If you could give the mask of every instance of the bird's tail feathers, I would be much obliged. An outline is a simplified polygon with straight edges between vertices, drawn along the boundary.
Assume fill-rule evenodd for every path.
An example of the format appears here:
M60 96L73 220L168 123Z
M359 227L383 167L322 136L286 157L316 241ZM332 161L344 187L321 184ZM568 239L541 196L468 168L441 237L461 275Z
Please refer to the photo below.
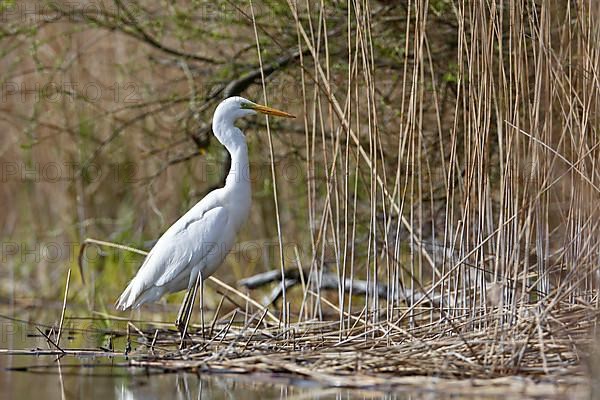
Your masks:
M132 308L137 308L136 301L139 295L139 290L137 290L137 286L135 279L133 279L126 288L120 296L115 305L115 308L123 311Z
M134 278L123 292L114 306L119 310L135 309L139 308L142 304L149 303L156 301L164 294L164 288L151 285L148 287L143 282L138 279Z

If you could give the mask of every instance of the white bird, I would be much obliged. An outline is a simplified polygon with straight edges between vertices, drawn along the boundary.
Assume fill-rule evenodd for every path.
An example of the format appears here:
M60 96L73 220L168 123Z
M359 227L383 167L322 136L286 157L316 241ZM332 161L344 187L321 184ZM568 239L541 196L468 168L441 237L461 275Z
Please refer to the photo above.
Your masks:
M291 114L265 106L256 104L241 97L230 97L219 104L213 116L212 129L217 139L227 150L231 157L231 167L224 186L209 193L178 220L163 234L149 253L136 275L130 282L117 301L116 308L122 310L137 308L143 304L156 301L166 294L188 289L176 322L180 330L187 328L198 282L207 278L220 266L232 247L237 233L248 217L251 203L251 186L248 171L249 165L247 145L244 133L233 124L239 118L260 113L281 117L294 118Z

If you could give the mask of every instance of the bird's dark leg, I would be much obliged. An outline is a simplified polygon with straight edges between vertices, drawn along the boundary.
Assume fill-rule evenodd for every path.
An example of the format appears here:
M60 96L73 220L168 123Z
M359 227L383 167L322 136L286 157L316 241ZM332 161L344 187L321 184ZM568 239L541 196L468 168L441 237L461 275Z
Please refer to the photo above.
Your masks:
M180 349L184 348L185 339L190 320L193 307L198 290L199 284L201 280L201 274L198 273L196 277L195 284L192 288L190 299L185 306L185 310L182 317L181 325L179 326L179 330L182 334L180 345Z
M192 292L193 288L191 286L186 292L185 296L181 305L176 319L175 324L177 328L180 333L183 333L183 322L185 321L184 314L188 306Z
M205 338L204 309L204 286L202 276L200 272L200 308L201 322L202 336L203 340Z

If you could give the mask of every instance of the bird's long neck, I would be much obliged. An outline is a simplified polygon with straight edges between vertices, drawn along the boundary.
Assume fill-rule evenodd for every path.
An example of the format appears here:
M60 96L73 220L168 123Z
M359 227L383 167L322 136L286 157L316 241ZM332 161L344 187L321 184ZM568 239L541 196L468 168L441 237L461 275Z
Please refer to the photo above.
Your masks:
M251 186L250 181L249 168L248 151L246 141L242 132L229 121L215 121L213 128L216 137L227 150L231 158L231 162L230 169L226 178L225 185L225 189L229 192L238 192L241 198L250 197Z
M249 163L247 146L245 140L241 143L239 143L232 147L225 146L230 155L231 161L230 168L225 183L225 187L230 190L243 190L250 191L250 186Z

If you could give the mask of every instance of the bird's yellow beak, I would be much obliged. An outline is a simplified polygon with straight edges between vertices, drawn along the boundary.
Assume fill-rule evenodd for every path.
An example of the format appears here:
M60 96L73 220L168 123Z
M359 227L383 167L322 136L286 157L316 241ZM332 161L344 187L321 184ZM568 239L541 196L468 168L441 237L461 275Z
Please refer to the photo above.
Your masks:
M248 107L258 112L263 114L270 115L279 117L292 118L296 118L295 116L289 113L272 108L267 106L257 104L253 104Z

